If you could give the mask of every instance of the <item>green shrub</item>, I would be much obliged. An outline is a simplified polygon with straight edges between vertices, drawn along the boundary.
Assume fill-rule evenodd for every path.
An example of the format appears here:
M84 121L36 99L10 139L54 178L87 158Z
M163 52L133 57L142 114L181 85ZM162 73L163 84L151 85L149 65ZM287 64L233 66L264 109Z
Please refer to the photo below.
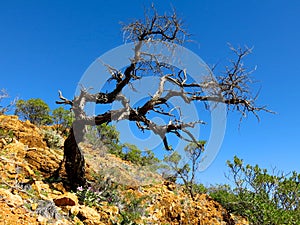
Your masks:
M184 149L187 157L187 161L183 161L181 155L177 151L173 151L170 155L165 155L163 160L169 168L169 171L167 177L170 179L179 178L183 182L185 190L190 196L195 201L195 194L200 190L195 190L195 188L201 188L196 186L196 174L198 169L201 162L201 155L204 150L205 141L198 141L197 143L193 142L187 145Z
M153 152L154 151L149 150L145 151L141 151L137 146L130 144L126 143L122 146L123 148L123 150L121 155L118 156L124 160L129 161L133 163L134 164L141 166L152 166L155 168L156 165L160 162L158 158L156 158Z
M229 185L218 185L210 187L207 190L207 192L214 200L218 202L223 206L230 212L237 212L238 210L238 205L236 204L239 204L237 196L234 194ZM238 214L242 215L242 212L240 212Z
M148 196L143 196L139 197L132 193L126 193L123 197L119 208L121 208L119 221L112 221L113 225L138 225L138 223L137 223L143 216L147 216L149 214L146 210L147 206L147 202Z
M203 194L207 193L208 189L202 184L193 184L193 189L195 193L199 194Z
M282 173L275 174L269 174L266 169L262 169L257 165L253 166L249 165L244 165L243 161L235 156L233 162L228 161L227 163L230 169L230 176L233 180L234 184L233 188L226 186L219 186L209 189L209 193L212 198L218 201L227 209L231 212L247 217L252 225L293 225L300 224L300 175L295 172L293 172L287 175Z
M110 204L116 204L119 200L120 198L119 193L117 189L117 185L111 181L109 177L107 178L106 179L103 175L95 174L94 173L94 177L95 181L91 182L89 182L88 187L78 187L77 190L76 194L78 197L80 203L91 207L92 206L100 207L102 202L104 201L109 203Z
M62 133L66 133L67 130L71 128L73 121L74 120L72 112L69 110L67 110L62 107L58 107L52 111L52 118L53 122L57 127L57 131L61 131Z
M106 124L103 124L99 126L91 126L87 127L87 131L85 134L85 142L92 145L94 148L99 150L103 152L107 152L113 154L122 159L128 161L132 162L134 164L141 166L153 166L155 169L155 165L159 163L159 159L155 157L154 153L150 150L145 151L141 151L138 147L132 144L124 143L126 144L121 144L119 138L120 135L115 126L111 126Z
M21 119L28 120L32 123L39 126L42 125L47 125L52 123L52 119L49 113L50 113L50 109L48 105L41 99L37 98L33 98L26 101L24 100L18 100L16 103L16 107L15 114L19 116Z
M103 125L95 126L88 126L84 138L85 142L92 145L94 149L100 149L106 151L107 151L118 156L122 155L122 147L119 142L119 133L114 126L110 126L106 124L101 124Z
M59 148L63 147L64 143L64 139L57 133L58 132L50 129L48 130L44 130L42 131L44 136L43 140L46 142L48 147L51 148Z

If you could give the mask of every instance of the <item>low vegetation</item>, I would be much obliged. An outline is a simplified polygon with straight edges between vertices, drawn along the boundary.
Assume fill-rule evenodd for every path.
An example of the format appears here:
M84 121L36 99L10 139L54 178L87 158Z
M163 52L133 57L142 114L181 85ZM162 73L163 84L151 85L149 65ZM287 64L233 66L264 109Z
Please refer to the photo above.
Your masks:
M296 172L292 172L288 174L280 173L270 173L265 169L260 168L258 165L253 166L248 164L246 166L241 158L235 157L233 161L228 161L227 164L230 170L230 177L233 181L234 185L232 187L228 185L221 185L208 188L207 193L214 199L219 202L229 211L236 214L244 216L254 225L293 225L300 224L300 175Z
M150 150L142 151L136 146L132 144L126 143L120 143L120 135L114 126L111 126L106 124L102 124L94 127L90 126L87 128L87 132L85 134L85 142L92 145L96 149L100 150L102 153L105 152L116 155L118 157L126 161L129 161L136 165L141 166L147 166L156 167L160 161L159 159L155 157L154 153Z
M16 102L16 107L15 114L19 116L19 118L26 120L28 120L32 123L39 126L44 125L48 125L52 123L52 119L50 115L50 109L49 107L42 99L38 98L34 98L27 100L23 100L21 99Z

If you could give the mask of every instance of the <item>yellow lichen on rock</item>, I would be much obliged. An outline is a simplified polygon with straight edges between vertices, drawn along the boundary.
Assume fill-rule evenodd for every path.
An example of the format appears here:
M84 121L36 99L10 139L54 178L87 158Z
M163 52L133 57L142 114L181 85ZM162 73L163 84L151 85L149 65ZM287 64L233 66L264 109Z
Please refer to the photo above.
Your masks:
M0 129L1 129L13 132L13 134L17 140L21 142L29 147L36 147L43 148L47 146L44 140L43 141L43 136L39 128L32 124L28 121L24 122L19 120L17 116L14 116L0 115Z

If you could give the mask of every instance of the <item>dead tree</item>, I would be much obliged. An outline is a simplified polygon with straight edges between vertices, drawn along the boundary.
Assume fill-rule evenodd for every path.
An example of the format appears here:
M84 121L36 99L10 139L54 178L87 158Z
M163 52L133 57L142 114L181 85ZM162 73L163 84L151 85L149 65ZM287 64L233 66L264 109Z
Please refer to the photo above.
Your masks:
M9 103L5 106L0 105L0 115L4 114L9 111L11 110L11 109L15 104L17 100L17 98L14 99ZM1 89L0 92L0 104L2 100L8 98L9 98L9 96L6 90L5 89Z
M199 143L189 129L202 122L202 121L185 122L174 115L168 103L173 98L180 98L186 103L198 102L207 103L211 101L216 102L225 103L230 110L241 112L243 118L249 113L253 113L258 118L257 111L269 111L264 107L259 107L254 104L257 96L252 97L248 85L252 83L248 72L243 65L243 58L251 52L251 49L245 48L231 49L237 56L226 69L225 74L215 79L208 79L199 83L188 80L188 71L183 70L177 71L169 65L161 63L155 58L159 56L148 54L141 50L143 45L152 41L162 41L170 45L175 44L182 45L188 35L184 28L182 21L178 18L176 13L159 15L153 7L150 12L143 21L138 20L122 27L127 39L135 43L135 47L132 58L129 62L129 66L122 71L106 65L111 75L108 81L114 81L112 89L108 92L99 92L95 94L89 93L87 89L82 88L79 95L72 100L66 98L59 92L60 101L55 102L58 104L67 104L71 106L75 116L75 120L69 136L66 140L64 146L64 153L65 169L72 189L85 184L84 169L84 157L77 143L81 142L84 132L85 125L99 125L105 123L109 123L113 121L126 120L135 122L136 126L142 131L148 130L160 136L166 149L169 150L169 146L166 134L174 134L179 138L191 142ZM159 86L155 94L148 99L145 103L136 107L131 106L127 96L122 95L122 90L126 87L130 86L132 82L138 79L143 79L145 73L158 75L160 78ZM90 102L98 104L108 104L118 101L123 105L120 109L109 110L104 113L94 116L87 116L84 110L85 105ZM169 122L163 125L157 124L149 118L149 111L158 115L169 117ZM167 84L177 87L171 90L165 88ZM203 91L209 87L211 91ZM82 137L75 139L75 137Z

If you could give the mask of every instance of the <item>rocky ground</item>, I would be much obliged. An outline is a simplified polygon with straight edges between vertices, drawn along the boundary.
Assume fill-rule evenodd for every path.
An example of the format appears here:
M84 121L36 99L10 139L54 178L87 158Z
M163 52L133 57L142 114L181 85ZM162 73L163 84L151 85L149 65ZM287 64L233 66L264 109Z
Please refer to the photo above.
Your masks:
M113 192L118 193L118 199L113 201L108 198L91 201L97 204L88 204L89 200L85 202L74 193L66 191L63 181L63 170L61 173L62 179L54 179L52 176L58 168L63 158L63 148L49 148L43 138L43 133L40 129L28 122L19 121L17 117L0 115L0 225L39 224L54 224L59 225L78 224L96 225L107 224L111 225L124 224L133 224L128 219L135 220L135 224L154 224L175 225L184 224L189 225L193 224L210 225L244 225L248 224L246 219L230 214L217 202L211 199L208 195L200 194L193 200L186 195L178 185L164 180L158 175L146 169L139 168L112 155L104 153L85 144L80 144L85 154L87 165L86 175L90 181L96 183L96 179L104 179L98 182L103 184L108 183L106 187L110 187L114 190L106 190L111 197ZM100 173L104 176L94 176Z

